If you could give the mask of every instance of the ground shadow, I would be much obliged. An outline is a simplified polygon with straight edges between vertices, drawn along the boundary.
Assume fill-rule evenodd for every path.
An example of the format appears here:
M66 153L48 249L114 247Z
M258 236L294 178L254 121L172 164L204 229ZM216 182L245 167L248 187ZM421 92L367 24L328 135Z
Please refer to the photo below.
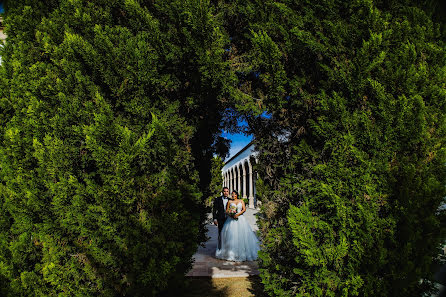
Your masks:
M263 286L261 283L260 277L256 276L249 276L251 277L229 278L219 278L201 277L191 278L189 287L185 290L183 294L177 296L190 297L266 297L268 296L263 291Z
M217 287L213 281L211 277L188 277L186 285L180 288L172 288L161 297L230 297L231 295L226 287L221 288Z
M261 281L261 279L259 275L254 275L256 276L250 276L247 278L250 283L251 286L252 287L248 289L252 296L259 297L265 297L269 296L264 292L264 286Z

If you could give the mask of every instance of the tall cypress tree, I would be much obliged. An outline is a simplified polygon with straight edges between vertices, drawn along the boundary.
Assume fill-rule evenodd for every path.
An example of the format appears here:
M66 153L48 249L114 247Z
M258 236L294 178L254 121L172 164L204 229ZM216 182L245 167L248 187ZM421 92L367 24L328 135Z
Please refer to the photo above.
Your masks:
M260 259L261 275L267 292L272 296L420 296L431 289L431 266L445 240L445 213L439 207L445 197L446 171L446 121L446 78L445 73L446 51L440 25L432 21L431 9L410 1L246 1L228 4L226 27L233 37L232 65L240 80L234 94L240 102L239 111L246 113L255 136L259 159L258 171L262 188L264 218L261 222L263 248ZM260 116L265 109L271 117Z
M9 296L155 296L172 284L177 285L191 265L191 257L204 237L203 222L202 189L207 187L206 182L198 178L211 162L213 144L217 144L223 91L228 78L227 63L223 61L225 37L220 28L210 3L201 1L160 1L114 0L82 1L55 0L49 1L14 0L6 2L6 30L8 37L0 70L0 179L0 292Z

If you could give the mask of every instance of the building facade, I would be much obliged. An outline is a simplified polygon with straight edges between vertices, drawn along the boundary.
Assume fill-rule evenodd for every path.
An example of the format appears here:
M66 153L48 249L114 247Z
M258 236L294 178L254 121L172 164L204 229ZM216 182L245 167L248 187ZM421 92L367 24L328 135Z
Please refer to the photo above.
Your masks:
M248 207L251 208L258 208L261 202L257 201L255 184L257 176L257 173L253 170L253 166L257 161L253 143L251 142L231 158L227 161L226 161L222 170L222 174L223 186L228 187L230 191L237 190L243 199L247 198L249 202Z

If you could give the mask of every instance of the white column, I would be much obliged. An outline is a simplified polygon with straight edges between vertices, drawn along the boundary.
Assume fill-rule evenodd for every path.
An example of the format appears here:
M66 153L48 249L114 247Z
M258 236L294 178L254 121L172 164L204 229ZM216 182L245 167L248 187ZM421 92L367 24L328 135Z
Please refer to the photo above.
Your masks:
M230 177L229 176L229 171L227 171L226 174L226 188L227 186L229 189L230 184L229 186L229 181Z
M236 169L237 168L233 167L233 186L232 190L236 190L237 185L236 184L237 180L236 179Z
M234 183L233 190L237 190L237 169L234 165L233 170L234 174L233 183Z
M236 166L237 172L237 185L236 190L240 193L241 182L240 179L240 168L237 164ZM237 198L240 199L240 197Z
M228 173L228 186L230 192L231 190L231 172L229 168Z
M243 178L242 176L243 184L243 195L242 197L243 199L247 198L246 191L246 173L245 162L243 162L242 165L242 170Z
M248 162L249 172L248 176L249 180L249 198L248 196L249 202L249 208L254 208L254 195L253 197L254 191L254 186L253 181L254 183L254 178L252 168L252 166L249 160Z
M230 191L230 172L228 169L227 174L227 186Z
M230 187L230 191L231 193L234 188L234 175L233 168L231 168L230 171L231 176Z

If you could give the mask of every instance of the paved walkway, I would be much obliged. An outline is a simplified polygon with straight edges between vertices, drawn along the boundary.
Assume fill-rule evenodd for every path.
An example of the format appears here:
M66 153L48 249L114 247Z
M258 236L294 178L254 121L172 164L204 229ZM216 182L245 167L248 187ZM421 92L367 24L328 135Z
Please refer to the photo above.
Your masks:
M259 274L257 262L253 261L241 262L236 262L221 260L214 257L217 245L218 237L218 228L213 223L207 225L208 229L207 235L211 238L205 243L205 247L199 247L199 248L194 256L195 261L192 269L186 276L199 277L225 278L234 277L246 277L252 275L257 275ZM252 209L247 209L244 215L250 224L253 231L257 231L256 218L255 214L259 211Z

